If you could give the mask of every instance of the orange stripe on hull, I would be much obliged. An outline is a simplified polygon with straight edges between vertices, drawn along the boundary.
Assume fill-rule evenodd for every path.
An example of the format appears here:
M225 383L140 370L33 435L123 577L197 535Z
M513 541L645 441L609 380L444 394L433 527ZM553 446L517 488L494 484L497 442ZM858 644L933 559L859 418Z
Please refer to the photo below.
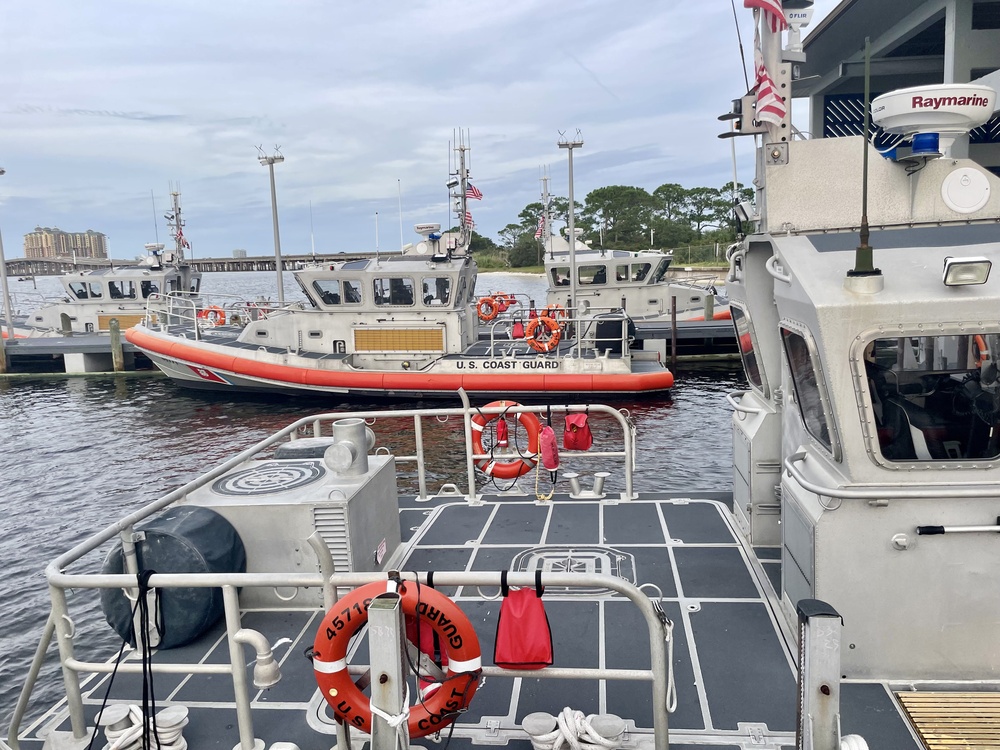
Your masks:
M731 310L727 309L714 313L712 320L732 320ZM689 321L692 322L699 322L705 320L704 315L694 316L696 317L687 318L677 321L681 323Z
M180 341L167 341L131 327L126 332L126 339L137 347L185 362L230 373L292 385L300 385L323 388L426 392L452 392L461 387L470 392L573 392L584 393L593 391L631 393L666 390L673 386L674 377L669 370L634 374L540 374L515 375L505 371L501 373L461 373L435 374L416 372L382 372L374 371L352 372L319 370L267 363L193 347Z

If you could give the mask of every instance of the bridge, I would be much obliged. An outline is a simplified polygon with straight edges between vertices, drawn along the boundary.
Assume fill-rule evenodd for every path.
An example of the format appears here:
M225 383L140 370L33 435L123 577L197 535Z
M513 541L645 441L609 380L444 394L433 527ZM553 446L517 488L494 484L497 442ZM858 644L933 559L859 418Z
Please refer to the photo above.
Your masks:
M18 258L6 261L7 275L13 277L62 275L68 272L94 270L116 266L134 266L137 262L111 259L77 259L75 263L70 259L47 258L43 259ZM202 272L275 271L276 267L274 255L239 258L222 258L188 259L188 263L196 270ZM293 270L306 263L330 261L330 262L356 258L374 258L376 254L372 252L318 255L282 255L282 270ZM387 256L395 253L383 252L379 255Z

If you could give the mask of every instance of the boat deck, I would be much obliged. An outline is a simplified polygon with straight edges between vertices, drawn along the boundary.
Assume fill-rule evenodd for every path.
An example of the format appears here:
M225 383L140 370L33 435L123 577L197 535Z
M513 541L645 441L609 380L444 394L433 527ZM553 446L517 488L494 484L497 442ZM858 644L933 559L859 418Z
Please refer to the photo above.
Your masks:
M586 571L616 575L637 584L653 583L663 592L663 608L674 624L673 664L678 706L669 719L671 748L787 748L795 745L797 690L790 634L779 625L772 598L781 565L777 548L748 549L739 541L722 494L707 494L692 498L648 493L631 502L576 500L559 494L549 503L536 503L530 495L496 497L476 506L450 495L423 502L401 497L401 523L406 557L399 566L403 571L531 571ZM587 713L615 713L627 721L626 749L652 746L653 707L649 682L542 679L487 676L450 739L455 747L480 744L528 746L519 722L534 710L556 714L566 705ZM290 638L275 651L284 677L274 688L252 694L254 733L269 747L273 742L294 742L302 749L331 747L335 743L333 716L318 692L310 661L303 655L312 643L323 612L292 609L245 612L242 625L260 630L273 643ZM560 591L550 587L544 600L553 635L556 667L649 669L649 646L642 616L626 598L608 591ZM157 705L185 704L192 720L184 733L190 747L232 747L238 743L233 684L225 675L155 675ZM872 747L919 748L888 685L878 682L849 682L842 686L842 726L844 734L861 733ZM476 588L440 588L458 601L476 628L485 664L491 664L500 601L481 597ZM155 654L155 662L228 662L229 654L222 622L194 644ZM142 693L139 675L118 674L110 691L110 702L135 702ZM91 722L107 692L106 676L88 685L85 696L87 718ZM40 748L39 723L31 728L21 748ZM352 664L367 663L367 645L363 640L351 658ZM482 595L496 598L498 589L483 588ZM54 720L69 728L64 716Z

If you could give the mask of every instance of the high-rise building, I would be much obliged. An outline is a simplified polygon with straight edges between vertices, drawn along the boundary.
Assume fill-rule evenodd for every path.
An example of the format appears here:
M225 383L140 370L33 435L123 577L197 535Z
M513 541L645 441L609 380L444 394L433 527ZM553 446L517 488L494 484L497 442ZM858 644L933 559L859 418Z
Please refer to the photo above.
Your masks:
M24 236L24 257L29 259L36 258L108 258L107 237L103 233L90 230L83 232L66 232L56 228L36 227L35 231Z

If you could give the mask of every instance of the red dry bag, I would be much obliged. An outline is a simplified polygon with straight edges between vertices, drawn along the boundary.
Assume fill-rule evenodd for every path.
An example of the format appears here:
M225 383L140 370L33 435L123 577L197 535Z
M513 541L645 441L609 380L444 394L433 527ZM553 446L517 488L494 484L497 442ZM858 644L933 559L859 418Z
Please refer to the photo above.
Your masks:
M588 423L588 417L586 413L576 413L567 415L565 424L563 441L564 449L584 451L589 449L592 445L593 441L593 436Z
M540 669L553 664L553 649L550 627L542 601L541 570L535 570L535 587L510 590L507 584L507 571L501 572L501 589L503 598L498 619L494 656L494 663L502 668L527 670Z

